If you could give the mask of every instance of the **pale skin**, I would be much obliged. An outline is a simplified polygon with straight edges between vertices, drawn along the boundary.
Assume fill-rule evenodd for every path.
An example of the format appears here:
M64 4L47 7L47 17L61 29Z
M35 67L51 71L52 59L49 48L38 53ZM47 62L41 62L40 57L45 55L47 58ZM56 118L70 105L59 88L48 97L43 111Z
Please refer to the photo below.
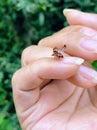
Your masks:
M80 20L75 20L77 16L73 14L76 10L70 10L72 11L67 11L65 15L66 15L67 19L71 26L65 28L58 32L53 35L41 40L37 46L31 46L27 48L23 51L21 62L22 62L22 67L13 75L12 82L13 90L13 94L16 110L21 126L23 130L97 130L97 77L97 72L92 69L88 62L92 61L97 59L97 21L97 15L89 14L84 14L80 12L77 12ZM53 49L56 45L59 49L60 48L66 44L66 49L64 53L64 58L60 59L57 59L52 56ZM88 46L84 46L83 44L88 44ZM91 16L92 20L88 18ZM88 21L86 19L87 16ZM90 45L92 42L92 46ZM84 17L86 18L81 18Z

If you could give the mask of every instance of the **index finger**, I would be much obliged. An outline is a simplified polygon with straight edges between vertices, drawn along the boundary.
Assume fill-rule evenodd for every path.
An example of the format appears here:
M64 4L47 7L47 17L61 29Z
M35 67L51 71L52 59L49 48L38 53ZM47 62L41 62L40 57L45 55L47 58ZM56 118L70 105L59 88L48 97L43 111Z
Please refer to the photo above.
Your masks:
M58 48L61 48L65 43L66 47L66 48L65 52L70 55L83 58L88 61L90 61L97 60L97 32L94 30L87 27L77 26L71 26L66 28L65 28L58 32L53 35L43 39L39 42L39 46L43 46L52 47L58 46Z

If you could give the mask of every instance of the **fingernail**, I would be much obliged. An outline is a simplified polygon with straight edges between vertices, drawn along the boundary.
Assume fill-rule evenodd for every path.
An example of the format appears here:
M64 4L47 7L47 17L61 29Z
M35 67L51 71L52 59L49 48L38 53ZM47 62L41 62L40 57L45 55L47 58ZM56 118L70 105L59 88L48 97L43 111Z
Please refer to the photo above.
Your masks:
M84 63L84 59L75 57L66 57L62 59L62 62L65 63L69 63L73 64L73 63L78 65L82 65L80 64Z
M90 80L94 83L97 83L97 72L89 68L82 65L81 67L80 65L80 73L85 79Z
M96 31L92 29L88 28L84 27L86 28L81 28L80 31L81 33L87 36L92 37L93 40L97 40L97 31Z
M80 47L82 47L82 48L87 50L90 51L97 53L97 41L95 40L88 39L82 38L84 39L81 39L80 43Z
M86 28L81 28L80 32L83 34L87 35L88 36L92 37L96 35L97 35L97 31L92 30L94 29Z
M68 12L72 12L74 16L75 15L78 15L81 11L73 9L64 9L63 12L64 15L66 16Z

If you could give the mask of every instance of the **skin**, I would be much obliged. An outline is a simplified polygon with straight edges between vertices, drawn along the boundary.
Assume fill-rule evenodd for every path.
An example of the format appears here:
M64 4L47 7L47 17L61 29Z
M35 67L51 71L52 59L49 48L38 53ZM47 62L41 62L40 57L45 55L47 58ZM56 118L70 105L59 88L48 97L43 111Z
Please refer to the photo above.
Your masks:
M21 60L22 66L13 76L12 81L13 90L13 94L16 110L21 126L23 130L97 130L97 79L94 77L97 77L97 72L94 71L88 63L89 62L97 59L97 51L92 50L89 48L84 50L80 45L82 39L87 39L92 40L94 47L96 39L97 32L96 30L97 26L96 22L97 20L97 16L93 17L95 24L95 28L89 20L88 23L80 17L80 22L76 21L74 26L74 21L75 17L73 17L73 12L76 10L72 10L65 13L66 16L71 26L65 28L51 36L48 37L41 40L37 46L31 46L25 49L23 52ZM66 49L64 53L64 58L60 59L57 59L52 56L53 51L53 47L58 46L56 47L61 48L66 43ZM83 58L85 60L84 64L80 62L78 65L78 60L82 61ZM84 21L84 26L80 23ZM88 19L88 14L84 14L86 15ZM88 31L82 31L86 29ZM87 35L86 32L89 32ZM80 26L77 25L80 24Z

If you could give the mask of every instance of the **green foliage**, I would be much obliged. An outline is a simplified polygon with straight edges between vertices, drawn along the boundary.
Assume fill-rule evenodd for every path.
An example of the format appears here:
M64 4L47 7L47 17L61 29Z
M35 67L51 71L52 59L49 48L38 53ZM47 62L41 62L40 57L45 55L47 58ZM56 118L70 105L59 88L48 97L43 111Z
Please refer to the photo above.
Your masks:
M18 121L15 112L12 95L11 78L13 73L19 68L20 68L20 56L23 49L27 46L33 44L37 44L37 43L40 39L53 33L59 30L65 26L67 25L67 23L62 13L63 9L66 8L73 8L85 11L92 12L97 12L97 1L95 0L94 1L90 0L0 0L0 130L18 130L20 129ZM97 71L97 62L93 62L93 66Z
M93 62L92 63L93 68L97 71L97 61L95 61Z

